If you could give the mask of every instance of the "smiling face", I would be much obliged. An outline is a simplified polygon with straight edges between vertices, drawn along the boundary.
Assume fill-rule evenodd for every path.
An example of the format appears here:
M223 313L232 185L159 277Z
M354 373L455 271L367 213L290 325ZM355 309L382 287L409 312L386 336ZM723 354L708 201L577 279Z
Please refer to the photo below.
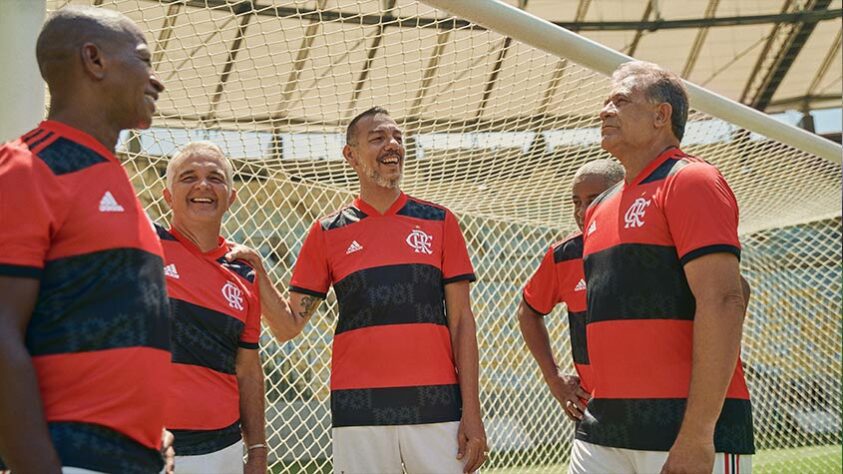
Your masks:
M143 34L137 26L127 21L124 27L125 31L124 40L108 47L106 58L111 66L112 73L107 75L110 103L113 107L112 120L124 129L132 128L145 129L151 125L153 115L156 109L156 101L165 88L155 75L151 63L151 54Z
M173 223L188 226L194 223L220 225L223 216L235 199L235 193L231 184L230 167L226 166L225 159L209 150L199 149L183 157L174 158L175 162L168 169L168 189L164 189L164 198L173 211Z
M345 157L358 174L362 186L375 186L397 190L402 176L405 153L402 132L394 120L386 114L375 114L364 117L357 122L353 142L346 145L343 151Z
M628 76L622 80L615 82L611 91L600 113L601 127L601 147L616 157L621 158L631 150L644 148L653 142L659 131L656 125L658 118L658 105L649 100L645 90L645 86L640 78L635 76Z

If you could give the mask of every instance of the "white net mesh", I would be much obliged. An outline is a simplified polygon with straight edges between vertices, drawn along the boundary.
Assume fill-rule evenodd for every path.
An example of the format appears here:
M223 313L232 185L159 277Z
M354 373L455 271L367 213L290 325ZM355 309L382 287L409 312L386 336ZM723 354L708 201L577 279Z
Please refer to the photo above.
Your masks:
M309 223L348 202L356 192L356 178L340 156L345 123L356 113L376 104L387 108L404 128L408 147L404 191L449 206L460 218L479 280L472 288L481 358L481 395L492 452L488 467L492 472L560 472L568 457L573 428L549 394L519 334L515 314L522 287L549 244L575 228L568 191L573 172L584 162L606 155L598 146L597 111L609 87L606 77L412 1L250 1L49 0L49 9L90 2L127 13L146 31L159 75L167 87L153 130L124 134L119 149L143 203L154 218L169 218L161 196L165 163L174 150L192 139L210 139L221 145L236 161L239 197L224 223L227 236L260 249L280 287L286 284ZM742 271L754 289L743 336L743 357L754 403L758 472L839 472L841 435L841 168L821 159L704 114L692 113L683 148L716 164L731 183L741 207ZM267 429L272 472L326 472L330 470L329 364L331 335L337 312L333 292L299 338L279 346L264 332L261 349L267 376ZM570 367L570 349L563 307L546 318L558 358Z

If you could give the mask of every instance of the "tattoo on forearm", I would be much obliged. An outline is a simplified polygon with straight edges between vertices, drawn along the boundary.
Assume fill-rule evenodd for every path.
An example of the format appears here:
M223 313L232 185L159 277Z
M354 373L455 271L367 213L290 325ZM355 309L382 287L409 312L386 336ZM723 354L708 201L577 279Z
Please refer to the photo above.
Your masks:
M314 296L304 295L301 300L302 311L299 312L297 316L301 318L306 319L310 317L315 311L318 306L321 302L321 299L313 297Z

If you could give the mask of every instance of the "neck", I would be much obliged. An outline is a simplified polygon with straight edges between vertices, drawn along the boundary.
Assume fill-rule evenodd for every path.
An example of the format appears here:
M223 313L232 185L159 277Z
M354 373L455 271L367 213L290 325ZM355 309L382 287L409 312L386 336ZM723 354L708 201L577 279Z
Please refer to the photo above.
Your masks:
M627 151L621 154L615 155L621 163L625 169L625 182L629 183L636 179L641 172L663 152L670 147L679 147L679 141L671 136L658 140L652 141L648 146L633 150Z
M219 223L215 224L197 223L188 223L174 218L172 221L172 227L196 246L201 252L205 253L213 250L217 248L221 225Z
M388 188L379 186L372 184L367 184L361 183L360 198L379 212L383 213L390 208L393 203L397 200L401 192L399 188Z
M113 153L115 150L119 135L121 130L113 125L113 122L97 113L97 107L66 106L51 100L50 112L47 118L70 126L90 135L105 147Z

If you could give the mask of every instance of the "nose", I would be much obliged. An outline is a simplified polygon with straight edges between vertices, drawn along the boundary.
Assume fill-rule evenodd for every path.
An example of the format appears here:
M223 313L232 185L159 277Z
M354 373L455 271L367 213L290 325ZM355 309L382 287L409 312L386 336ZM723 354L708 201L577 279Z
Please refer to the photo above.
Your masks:
M164 85L158 78L156 74L157 73L152 72L150 75L150 83L156 91L157 93L161 93L165 90L165 86Z
M612 115L614 115L615 111L615 110L614 106L612 102L607 102L602 108L599 114L600 119L604 119Z

